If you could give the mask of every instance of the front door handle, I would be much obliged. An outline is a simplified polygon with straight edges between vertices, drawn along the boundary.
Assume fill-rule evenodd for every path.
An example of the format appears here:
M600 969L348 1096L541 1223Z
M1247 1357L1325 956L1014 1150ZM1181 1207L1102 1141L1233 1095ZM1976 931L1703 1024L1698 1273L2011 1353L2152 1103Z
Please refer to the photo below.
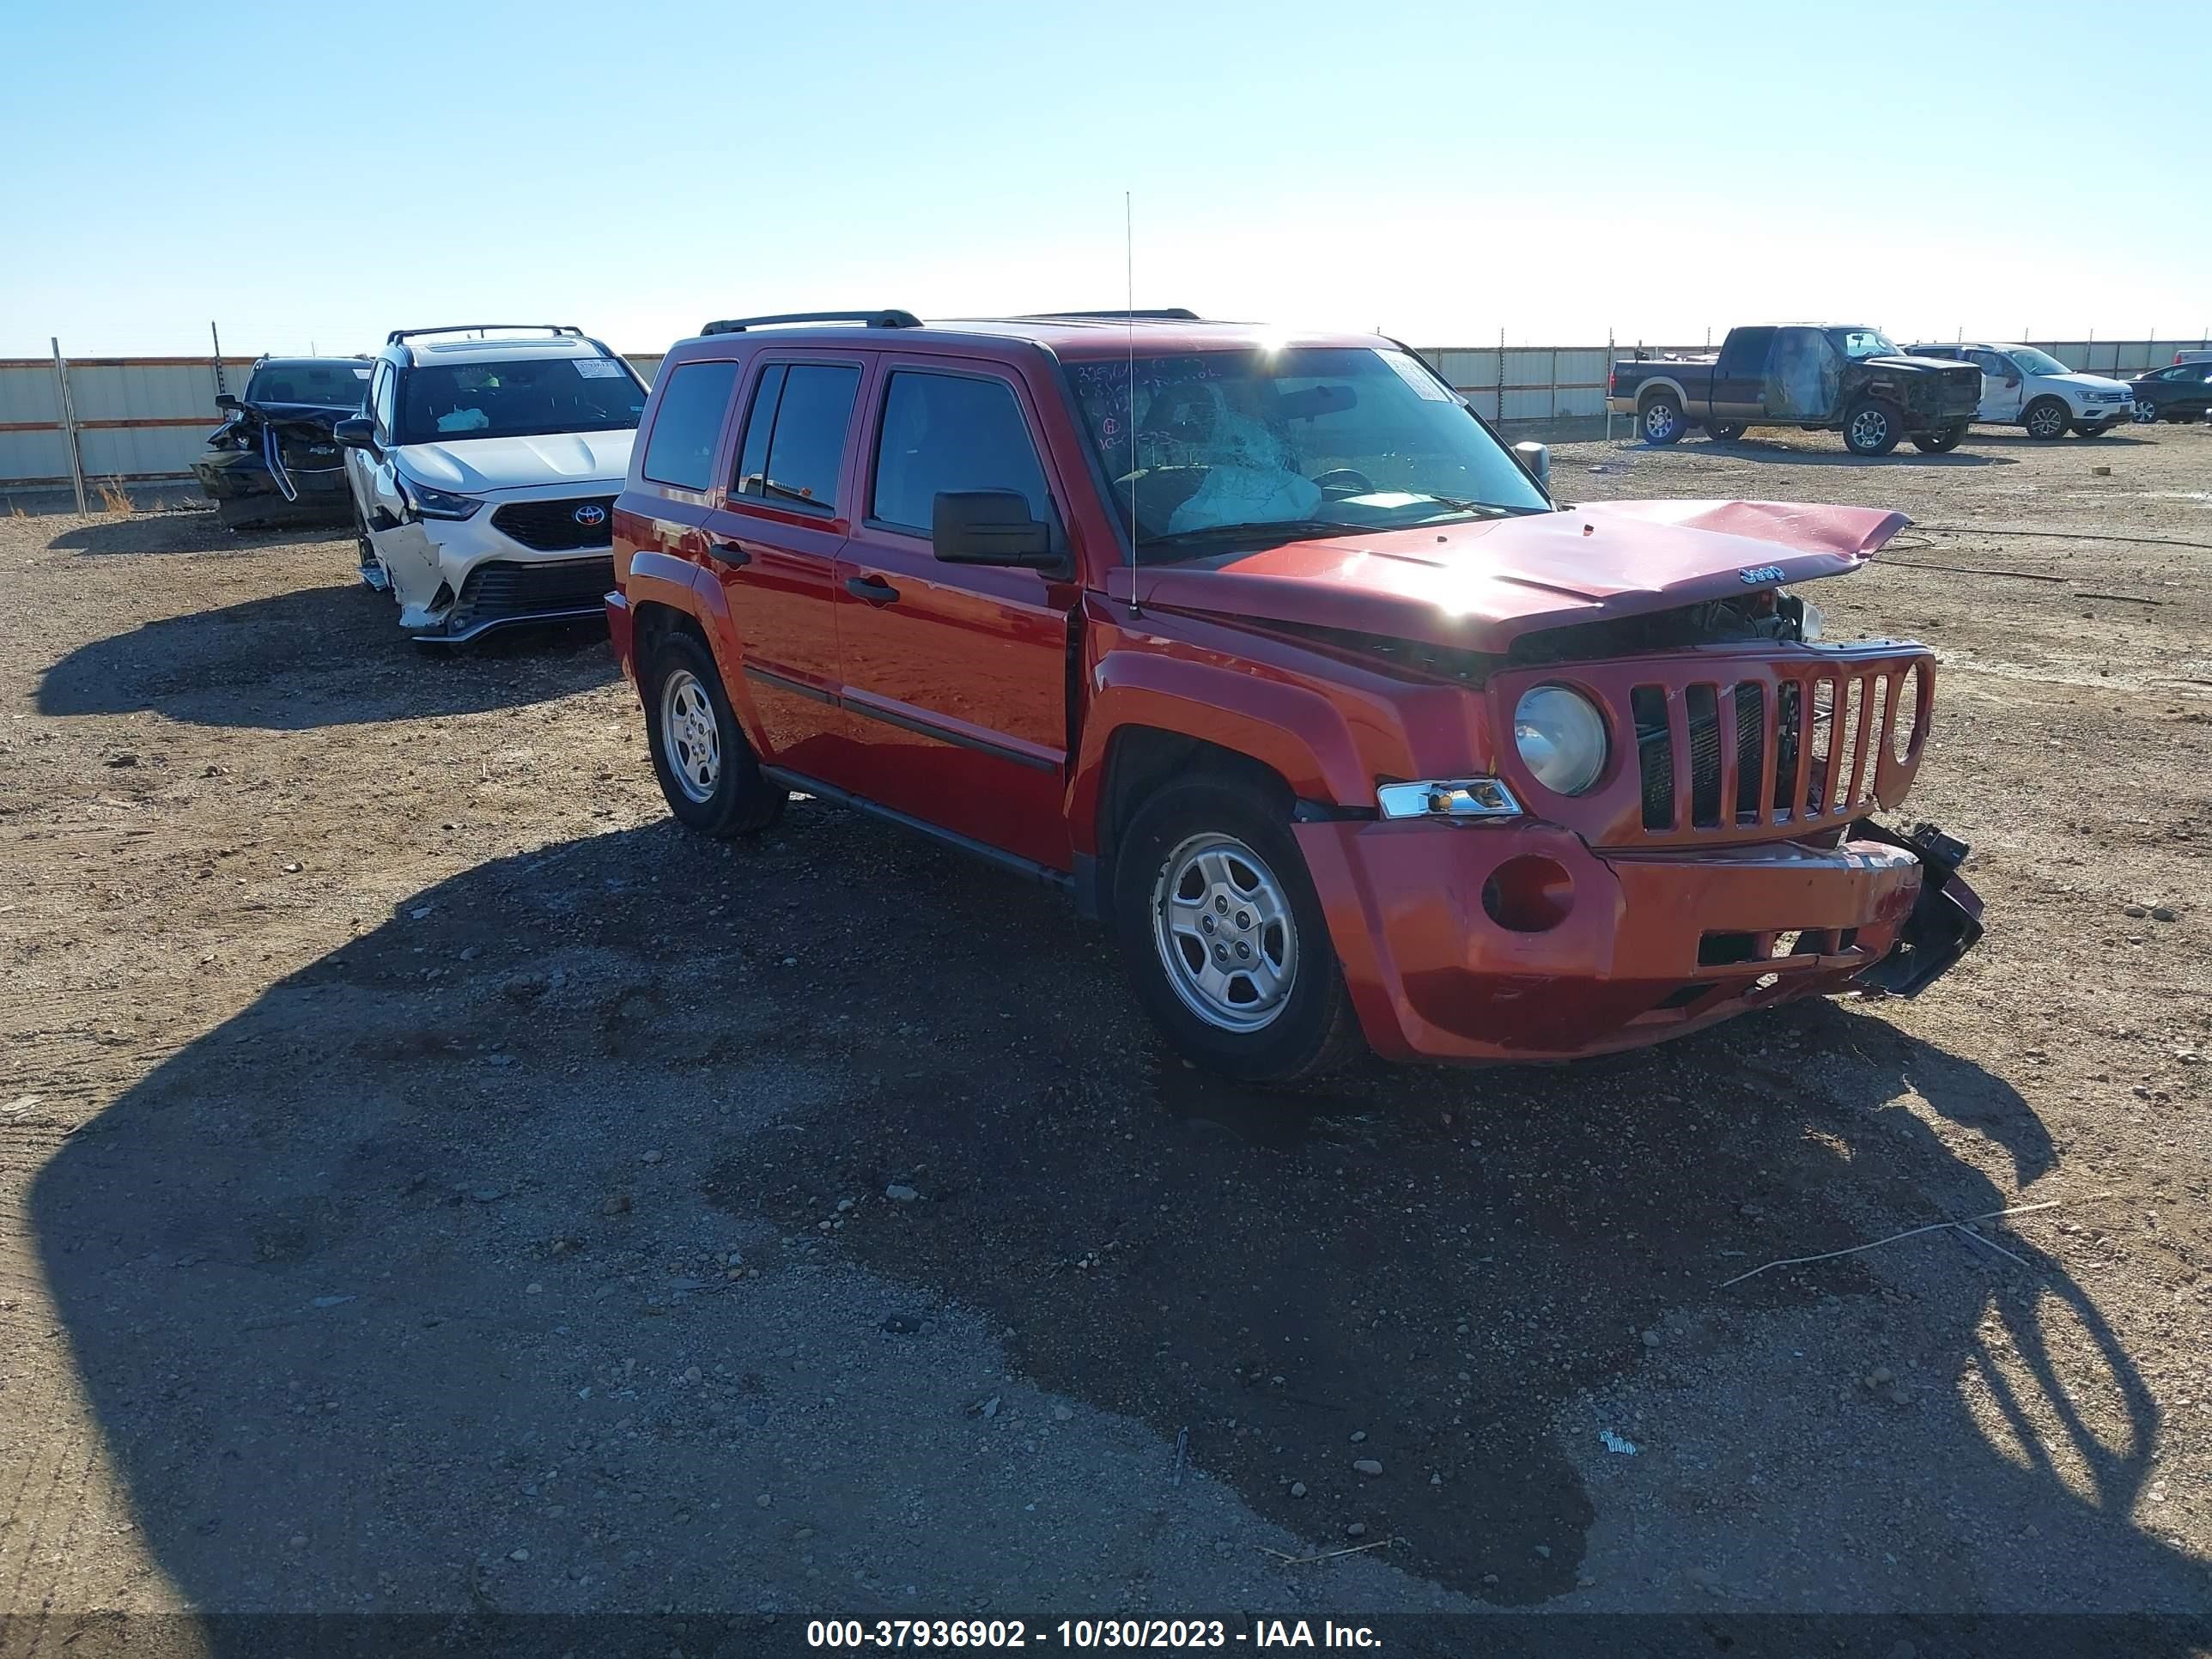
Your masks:
M752 554L738 543L710 538L709 545L711 556L719 562L733 566L742 566L752 562Z
M845 583L847 591L873 605L884 605L894 602L898 597L898 590L880 576L849 577Z

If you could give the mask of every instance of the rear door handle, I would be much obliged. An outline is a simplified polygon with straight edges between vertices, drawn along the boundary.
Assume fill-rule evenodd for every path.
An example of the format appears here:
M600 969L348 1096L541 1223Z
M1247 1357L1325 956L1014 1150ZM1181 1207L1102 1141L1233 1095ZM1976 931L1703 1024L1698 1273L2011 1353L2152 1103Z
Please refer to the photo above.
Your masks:
M709 542L711 556L720 562L733 566L744 566L752 562L752 554L738 543L715 539Z
M847 590L857 597L872 605L882 605L892 603L898 598L898 590L880 576L849 577L845 583Z

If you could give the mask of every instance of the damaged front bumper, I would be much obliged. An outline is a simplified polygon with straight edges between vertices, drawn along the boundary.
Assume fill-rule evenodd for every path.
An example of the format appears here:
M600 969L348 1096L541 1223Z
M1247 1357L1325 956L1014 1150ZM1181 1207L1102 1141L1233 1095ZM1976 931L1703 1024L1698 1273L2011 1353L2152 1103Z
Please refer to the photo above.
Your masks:
M488 498L483 509L464 520L409 519L373 538L375 559L401 607L400 626L425 644L459 644L500 628L603 617L606 593L615 586L611 535L601 529L612 508L612 485L603 482L580 490ZM549 540L566 540L580 545L532 545Z
M351 494L331 428L337 413L275 405L242 404L210 441L210 450L194 459L192 471L203 492L216 507L219 521L227 528L348 523L353 516Z
M1571 1060L1650 1044L1784 1000L1852 991L1913 996L1957 962L1981 935L1980 900L1957 874L1966 848L1927 826L1902 836L1858 819L1830 847L1790 842L1644 852L1596 851L1561 825L1325 820L1295 826L1364 1031L1383 1058L1474 1061Z
M1933 824L1923 823L1900 836L1872 820L1859 820L1850 830L1851 838L1885 843L1912 853L1921 865L1922 878L1914 905L1890 951L1858 977L1867 989L1891 996L1914 997L1950 969L1984 937L1983 901L1957 872L1971 851L1966 843L1945 835Z

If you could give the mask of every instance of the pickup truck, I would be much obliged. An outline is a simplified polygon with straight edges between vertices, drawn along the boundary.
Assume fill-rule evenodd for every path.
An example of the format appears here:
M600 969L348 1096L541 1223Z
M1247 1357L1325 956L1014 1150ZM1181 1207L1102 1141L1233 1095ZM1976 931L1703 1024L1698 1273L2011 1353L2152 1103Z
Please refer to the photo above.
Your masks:
M674 817L702 836L742 838L778 821L793 793L866 812L1061 890L1111 931L1139 1002L1184 1055L1239 1078L1279 1081L1320 1072L1366 1047L1392 1060L1554 1060L1648 1044L1804 995L1919 992L1980 936L1979 902L1957 872L1967 849L1929 826L1887 828L1923 757L1932 725L1934 653L1910 641L1829 642L1802 586L1855 572L1907 521L1893 511L1741 501L1559 502L1541 446L1508 447L1423 359L1389 338L1204 323L1187 313L1085 313L932 324L887 311L728 320L672 348L656 379L614 515L611 641L641 701L650 761ZM1012 927L980 910L959 925Z
M1972 366L1911 357L1875 330L1850 325L1746 325L1730 330L1717 358L1659 362L1640 356L1614 363L1608 382L1608 409L1634 416L1642 437L1652 444L1672 444L1694 426L1703 426L1717 439L1733 441L1752 427L1790 426L1807 430L1839 430L1854 454L1886 456L1907 437L1923 452L1942 454L1959 446L1981 402L1981 375Z

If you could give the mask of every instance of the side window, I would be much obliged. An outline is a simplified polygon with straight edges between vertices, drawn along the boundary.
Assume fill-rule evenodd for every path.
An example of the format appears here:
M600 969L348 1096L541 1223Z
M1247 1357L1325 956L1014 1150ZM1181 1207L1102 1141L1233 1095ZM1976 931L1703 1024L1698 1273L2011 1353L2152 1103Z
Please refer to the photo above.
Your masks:
M714 453L723 418L734 388L738 364L727 361L704 361L680 364L665 379L640 470L647 479L689 489L703 490L711 487Z
M1007 489L1022 494L1036 520L1048 518L1048 494L1037 453L1012 389L1000 380L902 369L889 379L878 439L870 518L927 535L933 522L934 497L944 491Z
M764 368L748 413L733 492L738 495L828 514L836 510L836 489L860 379L860 369L848 365L789 363Z
M2007 377L2008 371L2003 362L1996 353L1984 349L1974 349L1966 354L1970 359L1981 371L1985 378L2002 380Z
M380 360L374 372L370 397L370 411L380 438L388 442L393 433L395 370L388 361Z
M1761 374L1778 331L1771 327L1749 326L1733 329L1725 339L1716 372L1722 377L1743 378Z

